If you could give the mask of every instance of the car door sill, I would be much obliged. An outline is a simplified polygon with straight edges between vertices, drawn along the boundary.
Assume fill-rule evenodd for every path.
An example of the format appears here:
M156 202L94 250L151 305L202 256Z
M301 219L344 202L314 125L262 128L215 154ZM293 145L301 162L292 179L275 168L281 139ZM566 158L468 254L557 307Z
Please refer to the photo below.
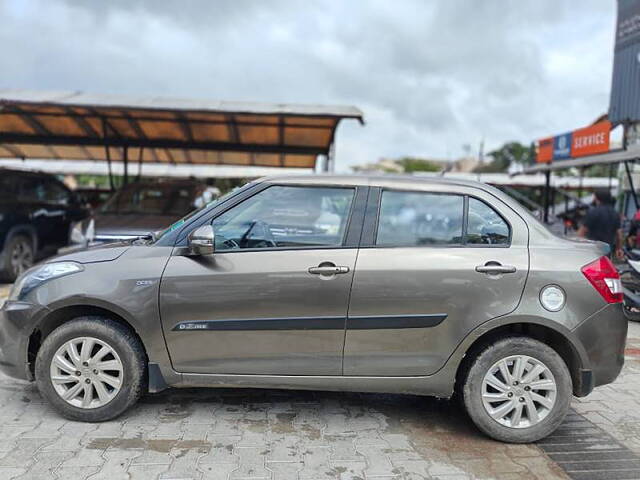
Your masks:
M331 391L345 391L385 393L399 393L436 396L448 398L452 393L452 384L444 380L438 373L427 376L395 377L351 376L300 376L278 375L243 375L182 373L180 382L171 386L179 387L256 388Z

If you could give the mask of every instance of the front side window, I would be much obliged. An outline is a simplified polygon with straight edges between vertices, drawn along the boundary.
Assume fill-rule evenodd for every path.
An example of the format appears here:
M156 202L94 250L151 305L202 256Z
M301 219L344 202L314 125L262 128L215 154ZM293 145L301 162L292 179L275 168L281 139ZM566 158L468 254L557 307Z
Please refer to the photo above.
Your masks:
M260 192L217 217L212 223L215 234L216 250L254 249L265 248L323 247L340 246L343 241L354 195L354 188L272 186Z
M462 243L463 227L464 199L463 195L440 194L416 192L388 191L383 191L381 200L379 220L376 244L381 246L398 245L406 246L449 245Z
M466 240L466 244L504 245L509 243L510 233L509 227L503 218L492 208L480 200L473 198L469 198L468 211L468 223Z

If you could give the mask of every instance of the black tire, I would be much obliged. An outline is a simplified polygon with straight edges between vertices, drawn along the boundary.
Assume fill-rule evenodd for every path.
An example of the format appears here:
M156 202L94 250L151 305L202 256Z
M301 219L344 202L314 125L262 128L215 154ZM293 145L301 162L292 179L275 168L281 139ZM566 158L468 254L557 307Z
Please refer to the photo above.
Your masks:
M146 357L140 341L129 329L108 318L94 316L78 317L62 325L47 336L37 354L35 370L36 383L40 392L63 417L73 420L87 422L101 422L114 419L136 403L146 388ZM53 357L58 349L68 341L80 337L94 337L108 344L118 355L123 366L122 385L117 393L106 405L88 409L77 407L68 403L57 393L51 381L50 368Z
M465 407L470 417L479 429L491 438L508 443L528 443L537 441L551 434L562 422L569 408L572 397L572 382L570 373L564 361L555 350L541 342L527 337L509 337L500 340L481 351L472 362L463 384L463 397ZM501 424L490 416L483 404L482 397L482 386L485 375L497 361L513 355L525 355L533 358L543 363L551 371L556 383L556 400L546 416L536 424L525 428L515 428Z
M32 239L27 235L21 234L17 234L12 236L6 243L2 252L4 269L0 273L0 279L3 281L14 282L21 272L31 267L34 263L35 255ZM17 252L22 258L21 267L17 267L14 263L13 258Z

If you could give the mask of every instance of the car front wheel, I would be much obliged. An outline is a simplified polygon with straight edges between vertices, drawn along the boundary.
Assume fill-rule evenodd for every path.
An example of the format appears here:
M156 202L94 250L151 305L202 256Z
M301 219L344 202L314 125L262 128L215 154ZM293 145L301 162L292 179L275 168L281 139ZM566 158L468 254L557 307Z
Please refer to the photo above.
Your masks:
M464 403L469 415L479 429L489 436L500 441L515 443L527 443L536 441L552 433L562 422L569 408L572 395L572 385L569 371L565 363L555 350L543 343L527 337L510 337L498 341L478 354L469 368L463 388Z
M64 324L52 332L43 342L36 359L36 381L40 392L53 406L64 417L74 420L92 422L106 421L115 418L136 402L143 392L145 377L145 356L138 338L127 328L110 319L98 317L81 317Z

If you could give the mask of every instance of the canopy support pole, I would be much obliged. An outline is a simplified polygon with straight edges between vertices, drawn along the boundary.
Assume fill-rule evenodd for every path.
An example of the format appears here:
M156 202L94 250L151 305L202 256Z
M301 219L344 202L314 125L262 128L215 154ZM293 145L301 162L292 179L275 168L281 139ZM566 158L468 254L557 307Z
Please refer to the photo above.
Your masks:
M629 184L629 185L634 202L636 209L636 210L640 210L640 206L636 191L634 186L631 172L628 163L630 162L626 161L624 163L627 177Z
M136 179L136 181L140 181L141 177L142 167L143 153L144 147L140 147L139 151L138 164L138 171Z
M115 190L113 175L112 168L110 152L110 149L108 145L105 145L105 150L108 167L108 172L110 188L112 192Z
M125 187L128 183L128 147L125 145L123 148L123 166L124 168L123 181L122 183Z
M550 183L551 171L547 170L545 173L544 201L544 209L543 220L546 225L548 222L549 215L550 195Z

